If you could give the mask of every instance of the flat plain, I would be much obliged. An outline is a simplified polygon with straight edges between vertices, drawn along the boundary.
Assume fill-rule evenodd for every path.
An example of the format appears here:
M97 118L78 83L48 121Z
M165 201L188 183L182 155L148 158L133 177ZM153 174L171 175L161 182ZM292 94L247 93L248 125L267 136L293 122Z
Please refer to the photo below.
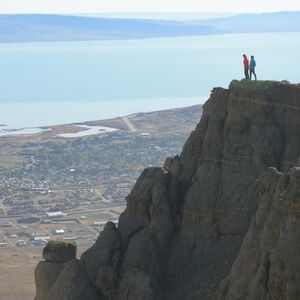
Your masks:
M35 294L34 275L34 268L41 259L42 250L47 240L52 239L72 240L78 245L78 256L93 244L106 222L110 220L116 223L125 206L125 200L140 173L144 168L162 164L166 157L179 154L184 142L199 120L203 108L199 105L192 107L132 115L108 120L93 121L78 125L103 126L118 129L114 132L103 132L85 137L63 138L57 135L71 131L75 133L83 130L76 124L71 124L51 127L47 132L35 135L9 136L0 138L0 265L1 275L0 288L1 300L32 300ZM52 212L62 212L63 216L51 217Z

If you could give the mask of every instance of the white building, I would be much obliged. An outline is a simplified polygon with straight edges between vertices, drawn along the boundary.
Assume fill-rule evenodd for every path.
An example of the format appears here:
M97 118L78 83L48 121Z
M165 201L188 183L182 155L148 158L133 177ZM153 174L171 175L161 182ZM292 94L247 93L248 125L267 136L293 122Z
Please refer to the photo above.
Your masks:
M47 217L50 218L57 218L66 216L67 214L64 213L60 211L56 212L52 212L46 213Z

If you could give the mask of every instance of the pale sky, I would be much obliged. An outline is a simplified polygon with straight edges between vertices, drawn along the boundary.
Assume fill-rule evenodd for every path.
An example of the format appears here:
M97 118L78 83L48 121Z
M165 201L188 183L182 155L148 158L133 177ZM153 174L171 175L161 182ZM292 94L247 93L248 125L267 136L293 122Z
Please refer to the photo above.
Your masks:
M300 11L300 0L0 0L0 13L85 13L118 12L259 12L296 10Z

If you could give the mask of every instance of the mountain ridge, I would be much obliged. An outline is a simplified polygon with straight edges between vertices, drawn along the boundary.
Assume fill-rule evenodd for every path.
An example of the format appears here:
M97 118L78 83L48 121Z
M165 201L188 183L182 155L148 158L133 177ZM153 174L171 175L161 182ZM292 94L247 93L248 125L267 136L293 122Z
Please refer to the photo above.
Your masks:
M21 14L19 15L0 15L0 42L17 42L40 41L75 41L125 39L135 39L157 37L188 36L192 35L213 34L221 31L207 25L202 25L184 24L181 22L157 20L123 19L98 18L73 16L38 14Z
M240 15L195 21L184 21L149 19L103 18L63 15L35 14L0 15L0 43L25 42L60 41L81 41L100 40L137 39L167 37L196 36L218 34L273 32L300 32L300 21L299 23L300 12L282 12L280 13L252 14L242 14Z

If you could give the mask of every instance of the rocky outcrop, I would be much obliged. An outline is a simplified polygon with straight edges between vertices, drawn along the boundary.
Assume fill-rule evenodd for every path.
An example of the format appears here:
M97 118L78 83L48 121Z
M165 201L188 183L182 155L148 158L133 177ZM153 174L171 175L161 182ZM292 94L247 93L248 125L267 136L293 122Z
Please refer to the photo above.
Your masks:
M114 223L108 222L105 226L103 231L100 234L95 244L81 256L81 260L84 263L88 277L95 287L103 294L105 299L114 299L118 276L117 271L117 267L121 258L120 236L118 231Z
M40 262L36 268L35 272L36 290L36 296L35 300L83 300L81 299L90 300L97 300L102 299L100 293L97 293L93 285L91 284L83 264L82 262L76 259L76 254L77 246L71 243L59 241L50 241L44 249L43 254L44 261Z
M297 236L297 215L280 214L280 224L275 224L278 216L276 203L282 201L282 193L287 205L297 202L297 169L293 169L300 155L300 87L286 83L233 81L228 89L216 88L205 105L200 123L187 141L180 156L167 159L163 168L147 168L141 175L127 199L127 206L120 218L118 228L108 223L95 245L84 254L79 262L84 276L99 299L130 300L235 299L265 299L292 299L298 292L294 285L299 282L296 272L300 266L295 257L300 240ZM61 286L68 282L69 291L72 282L68 276L70 267L65 267L51 287ZM58 299L80 299L75 297L68 298L62 293ZM284 246L290 247L289 252L283 255Z
M77 246L75 244L61 241L50 241L43 250L43 257L46 261L51 262L58 262L65 263L74 259L76 259Z
M54 262L40 261L35 270L36 297L35 300L43 300L47 298L47 294L58 278L65 266L65 264L60 262L56 263Z
M102 294L97 292L95 288L91 283L86 273L84 266L82 262L78 260L74 260L65 265L62 271L59 275L55 282L48 291L44 298L40 298L43 300L80 300L103 300Z

